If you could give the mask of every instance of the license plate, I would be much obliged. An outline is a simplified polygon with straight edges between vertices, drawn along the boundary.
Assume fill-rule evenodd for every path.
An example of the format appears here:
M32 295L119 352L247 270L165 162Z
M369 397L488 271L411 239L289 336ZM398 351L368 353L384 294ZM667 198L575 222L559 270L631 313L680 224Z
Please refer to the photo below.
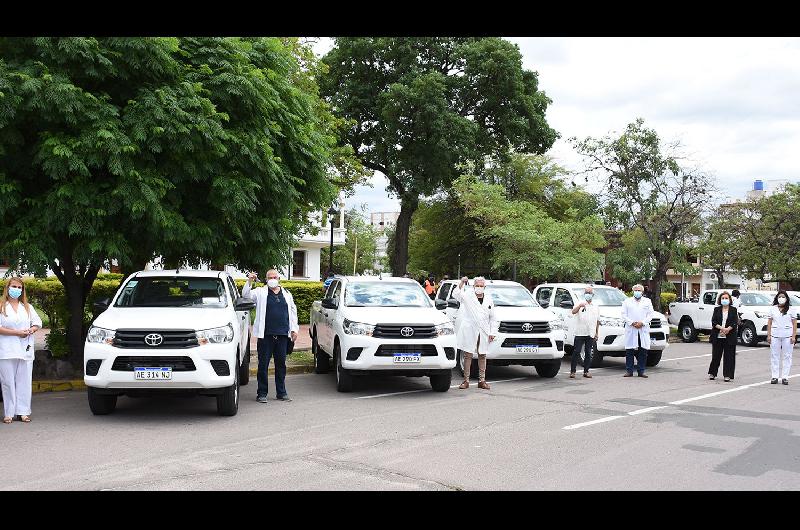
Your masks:
M135 380L171 380L172 376L172 367L134 367Z
M516 347L516 352L519 353L538 353L539 347L538 345L519 345L517 346Z
M421 353L396 353L393 357L393 363L417 363L421 362Z

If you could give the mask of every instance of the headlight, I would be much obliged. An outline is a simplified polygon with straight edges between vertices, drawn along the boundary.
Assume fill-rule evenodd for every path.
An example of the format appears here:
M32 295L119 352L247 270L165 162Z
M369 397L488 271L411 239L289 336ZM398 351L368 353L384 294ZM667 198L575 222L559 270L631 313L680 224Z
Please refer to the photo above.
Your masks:
M373 325L355 322L344 319L343 324L343 329L346 334L372 336L375 326Z
M549 323L552 330L557 330L566 331L567 327L566 321L561 316L560 318L552 320Z
M210 343L215 344L232 342L234 335L234 330L232 324L229 323L227 326L198 331L195 333L199 344L202 345Z
M454 335L454 327L452 323L449 322L435 326L436 333L440 336L445 335Z
M759 312L760 311L755 311L755 314L757 318L765 319L770 318L770 314L769 313Z
M618 318L614 318L602 317L599 319L599 323L601 326L620 327L625 327L625 323L624 319Z
M101 343L112 344L115 335L115 331L93 326L88 330L87 342L92 343Z

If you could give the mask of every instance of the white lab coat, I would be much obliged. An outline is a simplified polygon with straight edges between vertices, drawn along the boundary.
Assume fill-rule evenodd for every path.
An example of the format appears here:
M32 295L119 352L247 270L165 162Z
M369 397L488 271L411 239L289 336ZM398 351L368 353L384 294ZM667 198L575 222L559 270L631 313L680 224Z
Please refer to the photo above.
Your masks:
M633 296L628 298L622 303L621 315L625 322L625 349L638 349L639 345L639 339L641 339L641 345L644 349L649 350L651 346L650 335L650 322L653 316L654 312L651 300L644 296L637 301ZM641 322L645 325L638 329L633 327L633 322Z
M249 280L244 286L242 290L242 297L249 297L256 301L256 310L255 321L253 324L253 334L260 339L264 339L264 319L269 291L269 287L261 287L252 289ZM291 337L291 331L299 333L299 327L297 309L290 292L286 289L281 287L285 299L287 303L289 315L289 332L288 336Z
M30 361L34 361L34 335L30 335L25 338L7 335L0 335L0 359L22 359ZM6 315L0 314L0 326L8 329L23 330L35 325L41 328L42 322L32 305L29 305L30 313L26 310L24 303L20 301L18 307L18 311L15 311L9 301L6 305Z
M454 289L451 296L461 303L457 315L458 328L456 338L458 349L480 355L484 355L488 352L489 340L489 335L495 335L500 324L496 319L493 300L488 292L484 291L484 303L480 303L473 290L466 291L463 287Z

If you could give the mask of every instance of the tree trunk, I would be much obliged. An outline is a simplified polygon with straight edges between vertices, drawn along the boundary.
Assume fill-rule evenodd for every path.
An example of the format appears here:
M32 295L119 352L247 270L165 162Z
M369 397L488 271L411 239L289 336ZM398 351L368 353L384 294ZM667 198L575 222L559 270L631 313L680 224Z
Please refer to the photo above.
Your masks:
M418 197L411 197L406 195L401 198L401 209L395 229L394 240L394 252L391 258L391 264L392 274L396 276L400 276L407 272L409 235L411 221L411 217L418 207Z
M725 286L723 272L720 270L716 270L715 272L717 276L718 284L720 289L724 289L724 284Z
M653 296L652 301L654 310L661 313L661 300L660 296L662 291L662 282L666 280L666 272L668 268L667 264L659 264L656 268L654 276Z

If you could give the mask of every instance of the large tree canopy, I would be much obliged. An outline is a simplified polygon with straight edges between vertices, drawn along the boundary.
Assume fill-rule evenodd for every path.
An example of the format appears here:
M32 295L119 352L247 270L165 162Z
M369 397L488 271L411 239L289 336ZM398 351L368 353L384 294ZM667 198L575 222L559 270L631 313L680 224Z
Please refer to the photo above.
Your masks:
M353 123L343 137L367 168L383 173L389 181L389 190L401 199L401 212L396 226L391 267L396 275L405 271L408 259L408 236L411 218L419 203L419 199L449 186L458 175L459 165L471 160L479 172L487 156L503 157L511 148L524 152L544 153L556 140L557 134L545 121L545 112L550 101L538 87L537 73L523 69L521 55L517 46L500 38L336 38L334 47L323 59L330 69L320 82L321 92L331 103L335 113Z
M65 285L71 316L68 338L76 361L82 352L81 326L86 295L100 267L115 258L123 267L138 268L157 254L172 263L223 262L250 268L286 262L294 234L308 211L327 205L336 194L328 178L336 136L332 124L324 122L317 95L295 80L304 79L299 61L286 41L270 38L0 38L0 253L10 257L18 269L42 271L48 265Z

